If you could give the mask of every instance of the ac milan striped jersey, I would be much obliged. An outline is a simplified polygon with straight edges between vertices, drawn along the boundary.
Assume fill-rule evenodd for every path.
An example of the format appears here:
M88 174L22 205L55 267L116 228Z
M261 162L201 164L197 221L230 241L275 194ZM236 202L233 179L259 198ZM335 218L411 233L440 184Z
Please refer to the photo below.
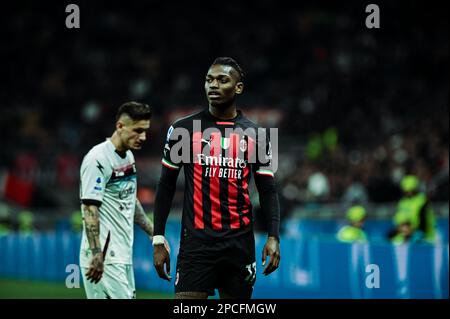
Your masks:
M271 152L269 138L262 139L258 135L258 125L250 121L239 110L237 116L231 120L221 120L213 116L207 109L176 121L169 129L163 155L162 163L167 169L177 171L184 167L185 185L182 225L197 237L206 238L224 238L237 236L251 230L253 221L252 208L249 191L249 184L252 174L261 174L273 179L273 173L270 167L270 158ZM258 147L263 147L264 162L258 156ZM179 134L182 130L187 134Z

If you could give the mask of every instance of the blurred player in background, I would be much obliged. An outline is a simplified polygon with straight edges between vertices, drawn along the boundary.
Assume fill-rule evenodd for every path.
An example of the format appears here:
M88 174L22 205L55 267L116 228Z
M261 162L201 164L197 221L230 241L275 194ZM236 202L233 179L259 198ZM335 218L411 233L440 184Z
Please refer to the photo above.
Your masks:
M271 159L271 147L268 139L254 143L249 136L235 134L227 136L226 129L247 128L255 129L259 127L246 118L236 107L235 100L237 95L243 92L243 73L236 61L230 58L217 58L208 70L205 81L205 92L210 105L207 109L176 121L169 130L162 160L162 172L156 195L154 214L155 227L154 248L154 265L161 278L170 280L170 257L163 244L166 223L171 205L179 172L184 167L185 187L180 248L177 261L175 288L176 298L197 299L204 299L214 294L214 289L218 289L221 298L251 298L256 275L255 248L252 209L249 197L248 187L252 172L255 177L255 183L259 192L260 204L268 222L268 237L262 253L264 266L268 255L270 259L263 272L266 276L277 269L280 261L279 234L279 205L273 173L269 161L263 164L258 159L254 162L249 161L251 148L262 147L264 156ZM188 150L195 156L187 162L177 162L172 157L172 149L178 143L188 143ZM181 128L188 133L188 139L176 139L174 131ZM194 130L196 119L200 124L199 131ZM208 135L205 130L213 128L217 131ZM244 157L238 155L240 150Z
M108 299L113 298L128 299L135 298L135 284L132 263L133 227L134 223L138 224L149 236L153 236L153 225L146 215L142 206L137 198L137 184L135 160L132 151L141 149L147 137L147 131L150 127L151 115L151 109L148 105L134 102L129 102L120 106L116 115L116 128L112 136L105 141L93 147L84 158L80 170L81 183L80 188L80 195L84 225L80 254L80 264L83 270L83 277L87 299Z

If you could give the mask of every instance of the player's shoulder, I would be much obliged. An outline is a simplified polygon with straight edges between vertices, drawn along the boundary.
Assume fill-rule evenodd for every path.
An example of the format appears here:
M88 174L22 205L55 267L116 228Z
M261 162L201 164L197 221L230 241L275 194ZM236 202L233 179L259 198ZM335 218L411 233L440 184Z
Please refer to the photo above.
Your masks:
M97 144L90 149L85 156L83 162L97 161L104 161L107 159L107 155L109 151L108 145L108 141L106 139L105 141L98 144Z
M200 110L200 111L195 112L185 116L177 119L173 122L171 126L175 128L179 127L183 127L192 126L192 121L195 120L200 119L202 118L204 114L204 110Z
M197 111L197 112L189 114L189 115L179 118L172 123L169 128L167 132L167 141L169 141L169 139L172 133L175 129L185 129L189 131L193 131L193 126L194 120L199 120L203 119L204 111Z
M135 160L133 152L131 150L127 150L126 154L128 161L129 161L133 163Z
M251 120L246 116L244 112L240 111L241 112L239 120L239 125L243 126L245 128L255 128L253 129L263 128L263 126Z
M88 153L90 155L99 156L106 155L109 151L108 145L109 141L107 140L97 144L90 149Z

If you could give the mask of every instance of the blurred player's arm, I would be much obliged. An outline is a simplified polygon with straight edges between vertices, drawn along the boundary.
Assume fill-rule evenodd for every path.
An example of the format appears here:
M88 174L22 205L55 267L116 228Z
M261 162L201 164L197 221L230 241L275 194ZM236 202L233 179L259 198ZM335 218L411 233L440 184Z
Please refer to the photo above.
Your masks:
M170 251L164 245L165 239L164 237L166 224L172 203L176 188L176 184L179 173L179 169L166 167L163 162L163 164L161 176L158 184L155 201L154 216L154 236L153 240L154 252L154 266L160 278L171 281L170 270ZM166 271L164 271L164 265L166 265Z
M176 184L179 173L179 169L171 169L163 166L161 176L158 185L155 199L154 218L154 226L155 230L154 232L155 236L159 235L164 237L166 224L169 214L175 192L176 188Z
M152 221L150 220L146 214L142 205L139 200L136 200L135 214L134 217L134 223L140 226L141 229L143 230L152 238L154 230L154 226Z
M268 236L273 237L279 241L280 210L279 203L278 195L276 190L275 181L273 176L260 175L256 174L255 177L255 184L259 193L259 200L261 209L265 217L268 222Z
M266 257L269 256L270 260L263 272L266 276L278 268L280 260L279 235L280 211L278 195L276 190L274 177L267 173L266 174L255 174L255 184L258 189L261 209L268 223L268 239L263 249L262 258L263 265L265 265Z
M88 280L94 283L98 283L102 277L103 271L103 254L100 241L100 231L99 208L99 203L93 203L96 201L85 201L82 205L83 214L85 223L85 227L86 235L89 245L89 247L92 253L92 258L89 269L86 274Z
M170 281L171 280L170 271L170 250L168 247L167 242L164 236L167 219L168 218L175 192L177 179L181 168L181 163L178 164L174 163L171 157L172 148L176 143L181 142L181 135L174 135L176 138L172 136L175 129L174 124L169 128L163 152L161 176L157 188L154 209L154 235L153 240L154 262L154 266L160 278ZM164 264L166 269L164 271Z
M278 196L275 184L275 179L271 164L272 164L272 151L269 136L264 140L258 138L258 149L262 147L265 152L265 162L258 161L253 167L255 174L255 184L259 193L260 206L266 221L267 221L268 237L262 253L262 261L263 267L266 263L266 258L270 257L269 262L263 270L263 274L268 275L277 269L279 265L280 259L279 234L280 216L280 209Z

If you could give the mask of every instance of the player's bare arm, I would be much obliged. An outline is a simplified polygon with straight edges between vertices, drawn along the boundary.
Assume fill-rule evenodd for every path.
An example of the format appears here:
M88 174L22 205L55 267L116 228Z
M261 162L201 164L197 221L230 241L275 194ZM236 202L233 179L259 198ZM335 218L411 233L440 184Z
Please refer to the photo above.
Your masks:
M141 229L143 230L151 237L153 236L154 228L153 222L148 218L142 205L138 199L136 203L134 219L134 223L140 226Z
M99 208L94 205L84 205L83 203L82 207L84 215L85 226L86 232L86 236L88 240L90 249L92 253L92 259L90 263L90 266L86 274L87 279L94 283L98 283L101 279L104 270L103 259L103 255L101 246L100 241L100 231L99 212Z

